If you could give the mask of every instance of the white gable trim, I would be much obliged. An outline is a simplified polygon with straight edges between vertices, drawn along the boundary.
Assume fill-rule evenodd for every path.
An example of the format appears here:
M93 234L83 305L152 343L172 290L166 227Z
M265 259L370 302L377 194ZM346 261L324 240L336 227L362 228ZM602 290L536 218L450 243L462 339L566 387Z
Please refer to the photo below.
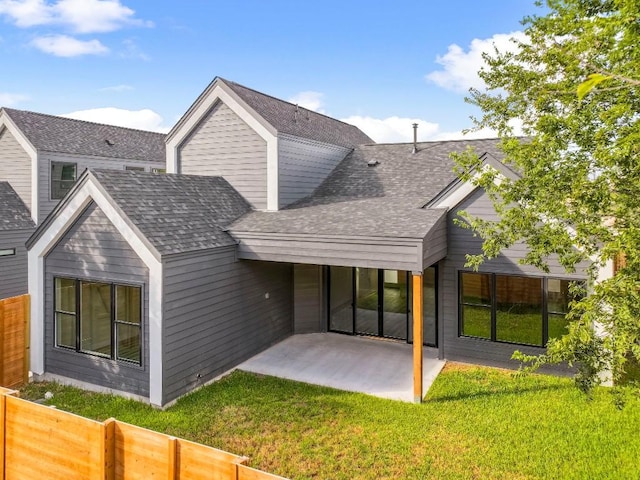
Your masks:
M162 406L162 387L163 383L162 354L162 264L144 242L119 213L110 201L95 184L93 178L88 177L87 182L81 186L29 250L28 254L29 282L29 292L32 298L31 321L31 369L34 374L43 374L45 369L44 360L44 320L45 316L44 303L45 282L44 271L44 259L71 227L91 201L95 202L135 252L149 268L149 332L149 362L150 404Z
M171 133L171 137L167 143L166 153L167 157L166 167L168 173L181 173L179 163L179 150L182 144L217 102L221 101L262 138L267 144L267 210L273 211L278 210L278 143L277 132L274 128L221 81L217 80L210 90L204 92L192 111L188 112L177 130Z
M3 109L0 114L0 132L5 128L10 132L30 158L31 162L31 217L35 224L38 225L39 210L38 187L38 157L37 150L9 117Z
M460 203L472 193L478 187L471 182L467 181L460 184L439 202L430 208L442 208L451 209Z
M475 185L473 181L477 179L489 169L498 170L498 174L494 179L494 184L499 186L506 177L505 173L486 162L481 169L481 171L474 174L471 181L462 182L449 192L436 204L431 207L434 208L443 208L452 209L465 199L480 186Z

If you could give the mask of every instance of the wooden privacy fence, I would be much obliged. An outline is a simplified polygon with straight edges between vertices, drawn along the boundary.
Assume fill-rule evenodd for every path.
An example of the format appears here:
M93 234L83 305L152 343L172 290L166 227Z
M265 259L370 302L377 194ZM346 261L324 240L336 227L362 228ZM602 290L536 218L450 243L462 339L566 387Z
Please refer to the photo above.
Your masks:
M15 388L28 381L29 329L30 295L24 295L0 300L0 386Z
M99 422L18 398L16 392L0 388L0 480L33 479L45 478L51 480L97 479L104 480L154 479L181 480L274 480L283 478L245 466L247 458L238 456L216 449L110 419Z

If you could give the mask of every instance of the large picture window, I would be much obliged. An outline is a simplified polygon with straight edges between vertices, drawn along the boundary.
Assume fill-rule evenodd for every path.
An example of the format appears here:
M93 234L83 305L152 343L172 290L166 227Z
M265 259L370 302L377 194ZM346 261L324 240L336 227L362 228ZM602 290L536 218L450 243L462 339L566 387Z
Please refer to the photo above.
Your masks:
M75 163L51 162L51 175L50 180L51 200L57 200L62 199L75 183L77 176L77 166Z
M54 288L55 343L56 347L72 349L78 352L137 364L141 364L141 324L142 310L141 287L87 281L55 277Z
M462 336L476 337L501 342L539 346L543 346L552 338L560 337L566 333L567 321L566 316L569 310L569 304L574 299L570 291L571 281L551 278L528 277L469 272L460 272L459 281L459 300L460 332Z

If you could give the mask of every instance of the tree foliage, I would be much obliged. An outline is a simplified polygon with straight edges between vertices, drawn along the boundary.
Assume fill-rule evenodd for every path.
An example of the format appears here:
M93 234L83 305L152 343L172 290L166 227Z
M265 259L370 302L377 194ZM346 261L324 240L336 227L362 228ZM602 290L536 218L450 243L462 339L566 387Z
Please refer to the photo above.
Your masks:
M589 295L573 304L569 331L563 338L549 342L546 354L535 357L516 355L533 369L545 363L568 362L577 367L576 382L587 393L609 372L618 386L630 361L640 361L640 141L640 2L636 0L547 0L545 5L536 4L544 13L523 19L526 37L514 52L495 51L485 55L486 67L479 73L488 87L485 91L472 90L467 101L481 108L482 116L474 120L478 128L492 128L499 133L507 164L521 175L518 179L497 178L496 171L481 168L477 155L468 152L455 156L459 176L483 187L492 199L500 218L496 223L466 216L467 226L483 237L483 256L468 256L468 265L478 267L485 259L497 256L501 250L519 241L525 241L529 248L525 261L547 272L549 258L555 256L569 273L588 263ZM624 264L611 279L599 280L598 273L623 254ZM514 124L521 124L525 137L515 136Z

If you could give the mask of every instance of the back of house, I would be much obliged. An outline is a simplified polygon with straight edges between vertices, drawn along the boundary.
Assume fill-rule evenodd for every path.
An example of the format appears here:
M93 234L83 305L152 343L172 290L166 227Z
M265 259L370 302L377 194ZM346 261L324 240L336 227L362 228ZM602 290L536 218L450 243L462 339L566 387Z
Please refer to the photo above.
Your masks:
M571 280L585 278L580 272L569 276L552 258L550 272L545 274L519 263L527 249L518 244L475 272L465 266L466 255L480 252L481 240L454 222L460 209L489 220L496 217L491 202L482 190L456 179L449 153L473 147L485 163L509 177L516 174L505 165L496 139L422 142L414 144L377 144L356 127L217 77L202 93L166 137L166 177L138 171L91 169L83 174L29 239L29 291L32 296L31 366L35 375L126 394L162 407L290 335L320 332L360 335L438 348L439 357L513 367L510 357L515 347L530 353L542 352L548 339L563 333Z

